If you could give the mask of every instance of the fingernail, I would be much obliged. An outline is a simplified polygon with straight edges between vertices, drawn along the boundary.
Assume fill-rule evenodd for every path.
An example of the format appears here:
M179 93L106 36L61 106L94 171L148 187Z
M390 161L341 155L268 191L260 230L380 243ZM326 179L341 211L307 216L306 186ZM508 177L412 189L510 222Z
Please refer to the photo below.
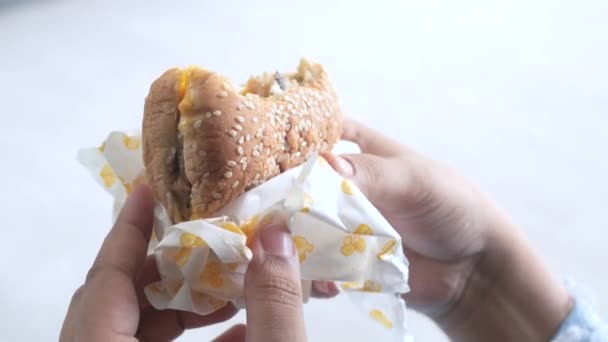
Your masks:
M260 232L260 240L265 253L269 255L284 256L295 256L295 250L291 236L284 225L270 225L263 228Z
M317 293L315 294L320 297L327 298L336 296L339 292L339 291L336 286L335 283L331 282L321 281L314 281L313 284L314 289Z
M337 169L336 171L345 177L350 177L354 176L354 169L352 164L346 159L340 156L335 156L336 167Z
M328 289L328 293L330 296L334 296L338 294L339 292L339 291L336 284L333 282L329 282L327 285Z
M316 289L317 290L323 293L328 293L329 291L328 287L328 283L327 282L319 281L320 282L315 282L314 285Z

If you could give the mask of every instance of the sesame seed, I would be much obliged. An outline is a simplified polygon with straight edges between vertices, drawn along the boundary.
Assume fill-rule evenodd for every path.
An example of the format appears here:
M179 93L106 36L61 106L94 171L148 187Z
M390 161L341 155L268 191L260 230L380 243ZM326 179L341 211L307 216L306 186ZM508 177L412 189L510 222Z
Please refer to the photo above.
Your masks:
M243 137L242 135L238 140L238 142L239 144L243 144L245 139L244 135Z
M253 117L252 120L252 122L256 123L257 121L258 123L258 118L257 117Z
M236 109L239 111L243 110L245 108L242 104L238 104Z
M206 112L205 114L206 118L210 118L212 115L212 113L210 112Z
M224 177L228 179L232 177L233 175L234 174L230 171L228 171L224 173Z
M211 114L217 117L219 117L221 115L221 111L220 110L216 110Z
M241 165L243 171L246 171L247 167L248 164L246 162Z
M253 102L249 101L246 101L244 104L248 109L253 110L255 108Z
M246 136L246 141L248 141L252 138L251 137L248 133Z
M260 153L256 150L255 149L252 153L252 156L255 157L259 157L260 155Z
M294 154L294 155L296 158L300 157L301 153L299 151Z
M212 194L213 198L217 199L221 199L223 197L222 194L215 192Z
M285 106L281 104L282 105L279 105L278 109L280 110L278 111L283 111L285 108Z
M255 180L258 180L260 178L260 174L258 173L256 173L255 178Z
M238 187L239 183L238 179L237 181L234 182L232 186L232 188L234 188Z
M237 133L235 130L229 130L228 133L231 137L236 137Z
M224 98L228 96L228 93L225 91L220 91L217 95L217 97L222 98Z
M237 131L242 131L243 127L240 125L237 124L233 126Z
M237 148L237 152L239 155L243 155L244 151L242 146L238 146Z
M195 121L193 125L195 129L196 128L200 128L202 124L202 121L199 119Z
M238 122L243 123L245 122L245 119L241 116L236 116L235 118Z
M307 142L306 141L302 141L301 143L302 147L306 147L307 146Z
M287 109L290 111L294 109L294 106L292 104L288 104Z
M223 87L224 90L228 91L232 90L232 88L230 84L226 82L224 82L222 87Z
M234 161L231 160L227 162L228 167L236 167L237 165L238 164Z

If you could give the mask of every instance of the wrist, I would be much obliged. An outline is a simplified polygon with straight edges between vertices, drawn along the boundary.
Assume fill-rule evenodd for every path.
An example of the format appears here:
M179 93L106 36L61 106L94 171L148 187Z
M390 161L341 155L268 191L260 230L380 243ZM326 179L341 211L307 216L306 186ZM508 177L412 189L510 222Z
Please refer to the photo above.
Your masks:
M572 307L572 300L564 287L552 277L551 273L522 236L509 223L503 223L491 230L495 232L488 240L488 245L479 256L473 271L467 279L452 309L435 320L453 340L480 341L490 340L497 341L549 341Z

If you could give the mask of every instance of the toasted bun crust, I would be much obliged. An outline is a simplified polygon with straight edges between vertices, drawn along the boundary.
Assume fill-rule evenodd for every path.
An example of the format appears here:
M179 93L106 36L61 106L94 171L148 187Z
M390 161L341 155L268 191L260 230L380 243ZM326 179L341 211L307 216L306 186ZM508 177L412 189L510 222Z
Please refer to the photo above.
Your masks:
M215 73L196 68L168 70L153 83L145 102L143 125L143 153L148 181L158 199L163 203L174 223L194 219L208 217L247 190L286 170L302 164L313 151L329 151L341 136L342 116L335 93L322 66L302 61L296 73L273 77L268 74L250 79L241 95L227 79Z

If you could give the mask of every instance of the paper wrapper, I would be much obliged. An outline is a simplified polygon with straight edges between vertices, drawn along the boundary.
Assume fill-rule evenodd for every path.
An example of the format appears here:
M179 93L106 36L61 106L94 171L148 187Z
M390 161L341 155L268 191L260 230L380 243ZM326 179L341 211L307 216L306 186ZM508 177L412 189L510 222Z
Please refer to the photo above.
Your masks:
M312 155L304 165L287 171L243 194L219 212L214 218L184 222L172 225L163 207L158 203L155 213L155 233L150 243L149 253L155 256L161 280L146 287L145 294L153 306L158 309L168 308L207 314L217 310L231 302L243 308L243 289L244 275L252 254L246 243L259 221L270 215L281 215L287 223L298 252L304 291L307 298L312 280L336 281L369 319L378 339L384 341L411 341L405 322L405 305L400 296L408 291L408 263L403 253L400 236L365 197L354 184L338 175L320 156ZM100 148L84 149L79 154L79 160L114 198L114 219L124 203L130 190L144 172L140 136L138 132L112 132Z

